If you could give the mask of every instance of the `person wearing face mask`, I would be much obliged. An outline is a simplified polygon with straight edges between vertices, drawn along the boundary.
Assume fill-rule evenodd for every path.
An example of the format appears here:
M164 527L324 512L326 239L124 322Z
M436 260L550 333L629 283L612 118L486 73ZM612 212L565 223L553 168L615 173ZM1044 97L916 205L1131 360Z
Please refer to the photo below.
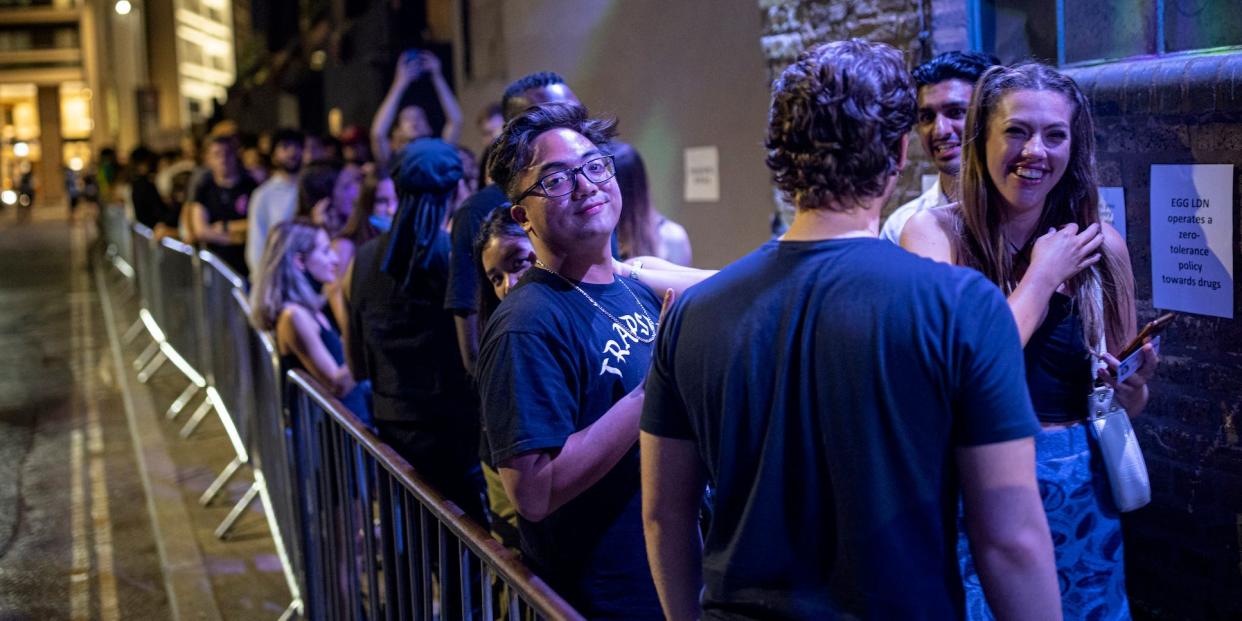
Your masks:
M305 138L301 131L293 129L282 129L273 134L272 162L273 174L253 191L251 195L248 216L246 251L246 262L252 274L258 272L268 232L274 225L292 218L297 210L298 184L298 174L302 165L302 149Z
M326 301L322 290L337 279L338 261L324 229L304 219L295 219L277 224L270 233L259 264L251 294L252 320L257 329L273 331L283 373L293 369L304 369L365 423L370 424L369 383L356 381L345 362L344 349L340 335L324 312Z
M398 202L394 182L387 172L379 170L372 166L365 166L362 182L350 216L341 230L332 241L333 249L337 252L341 266L345 267L350 264L358 247L386 232L390 229L397 210Z
M915 129L924 151L938 171L937 181L922 195L898 208L885 221L881 229L880 237L899 244L902 229L911 216L924 209L950 203L956 200L966 113L976 82L987 68L1001 64L994 55L977 52L952 51L941 54L916 68L912 75L917 88L917 112Z

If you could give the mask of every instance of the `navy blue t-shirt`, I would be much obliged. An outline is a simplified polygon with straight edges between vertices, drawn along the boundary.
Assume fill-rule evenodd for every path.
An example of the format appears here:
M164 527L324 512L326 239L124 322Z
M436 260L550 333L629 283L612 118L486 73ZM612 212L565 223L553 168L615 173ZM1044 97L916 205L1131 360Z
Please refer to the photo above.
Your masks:
M653 337L660 304L654 292L638 283L616 281L608 285L578 283L583 290L624 325L618 325L557 276L538 268L530 269L499 306L483 334L478 374L486 433L495 463L532 451L561 449L570 435L592 424L642 382L648 370L653 344L639 341ZM583 615L593 619L662 619L646 556L642 530L638 451L637 444L597 483L538 523L519 519L524 558L539 575Z
M448 272L448 282L443 308L460 316L473 315L479 312L479 287L473 251L473 244L483 224L495 209L509 201L499 186L492 184L469 197L453 215L451 234L452 247Z
M704 618L835 618L842 613L876 619L961 619L963 592L955 552L958 487L953 449L1032 436L1040 430L1025 386L1022 353L1014 320L1000 291L976 272L919 258L882 239L856 238L810 242L771 242L686 293L667 318L647 383L642 430L659 436L694 440L716 492L713 520L704 544Z

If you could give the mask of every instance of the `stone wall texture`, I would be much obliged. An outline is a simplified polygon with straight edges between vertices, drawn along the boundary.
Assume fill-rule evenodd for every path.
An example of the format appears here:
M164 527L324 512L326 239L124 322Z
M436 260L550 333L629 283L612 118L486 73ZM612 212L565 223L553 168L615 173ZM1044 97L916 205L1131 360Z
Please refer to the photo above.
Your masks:
M1242 399L1242 289L1235 278L1235 310L1240 319L1229 320L1183 313L1165 335L1160 370L1151 385L1152 398L1144 415L1135 420L1153 484L1153 504L1124 516L1128 587L1136 619L1242 619ZM1128 237L1136 283L1140 323L1156 317L1152 304L1150 233L1150 168L1151 164L1235 163L1234 218L1234 266L1242 270L1242 212L1242 52L1111 63L1069 71L1091 99L1096 117L1100 184L1125 188ZM805 0L759 0L765 26L761 44L773 77L806 47L824 41L852 37L883 41L907 51L912 66L928 55L968 46L966 0L860 0L852 3ZM918 194L919 175L935 173L912 138L913 164L886 211Z

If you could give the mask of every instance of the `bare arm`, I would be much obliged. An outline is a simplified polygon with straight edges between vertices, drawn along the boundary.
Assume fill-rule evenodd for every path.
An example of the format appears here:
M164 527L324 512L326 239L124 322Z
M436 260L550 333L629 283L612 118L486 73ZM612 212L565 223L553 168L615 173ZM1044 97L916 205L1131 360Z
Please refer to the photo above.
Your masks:
M659 233L663 246L667 252L667 258L671 263L687 266L692 264L692 250L688 234L684 227L670 220L666 220L659 226Z
M286 343L289 350L296 355L304 368L337 397L341 397L349 393L356 384L347 366L337 364L319 337L320 325L312 313L304 308L295 306L289 306L281 312L276 328L278 343Z
M432 52L426 51L420 54L424 69L429 73L436 93L438 102L445 117L445 122L442 132L442 137L444 141L454 145L458 142L463 127L461 110L457 100L451 88L444 77L439 59Z
M389 90L377 110L371 124L371 138L373 151L376 161L380 163L388 162L391 155L391 147L389 139L389 134L398 110L402 96L409 85L417 76L419 71L417 58L407 58L404 53L398 60L394 78Z
M227 227L228 222L218 223L214 225L209 223L206 209L199 203L190 203L190 215L188 220L190 235L194 243L208 243L226 245L233 243Z
M559 451L536 451L511 457L498 465L504 488L519 514L533 522L539 522L598 482L621 460L637 440L644 393L641 385L618 401L596 422L570 435Z
M655 257L638 257L624 262L613 259L614 274L624 278L631 278L639 281L656 291L671 289L679 296L687 289L716 274L718 270L704 270L680 266ZM641 261L641 267L635 269L635 264Z
M677 621L698 619L700 612L699 596L702 586L702 544L698 515L705 475L693 442L662 437L642 432L640 438L643 522L648 558L656 588L666 618Z
M956 455L961 478L966 530L988 603L997 618L1003 620L1061 620L1061 604L1051 538L1034 471L1034 442L1030 437L1017 440L957 449Z
M479 318L478 313L466 315L454 315L454 322L456 327L458 347L462 362L468 373L474 374L477 360L479 343Z
M909 252L943 263L955 264L956 260L948 232L938 218L929 210L921 210L910 217L903 229L900 239L900 245Z

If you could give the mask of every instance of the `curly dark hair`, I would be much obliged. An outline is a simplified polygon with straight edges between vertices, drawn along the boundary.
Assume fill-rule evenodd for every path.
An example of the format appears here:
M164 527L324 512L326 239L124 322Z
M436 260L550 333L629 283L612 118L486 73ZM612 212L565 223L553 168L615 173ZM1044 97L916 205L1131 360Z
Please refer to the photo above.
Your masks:
M900 52L888 45L853 39L823 44L802 53L796 62L786 69L774 84L766 147L768 151L766 161L778 189L799 209L827 209L830 203L841 203L840 209L851 209L860 199L882 196L888 176L899 172L902 139L912 128L916 113L915 90Z
M557 84L565 84L564 78L557 73L546 71L526 75L516 80L507 86L500 103L500 110L506 121L522 111L513 109L512 101L527 91L537 88L541 88Z
M940 54L915 68L912 74L917 88L955 79L974 84L990 68L1001 64L997 57L988 53L969 51L951 51Z
M578 105L562 103L548 103L528 109L507 123L504 130L491 146L489 176L506 194L512 201L524 188L515 187L523 169L529 165L532 157L533 142L542 134L553 129L566 128L581 134L601 149L607 151L608 143L616 134L617 123L615 119L590 118L585 108Z

